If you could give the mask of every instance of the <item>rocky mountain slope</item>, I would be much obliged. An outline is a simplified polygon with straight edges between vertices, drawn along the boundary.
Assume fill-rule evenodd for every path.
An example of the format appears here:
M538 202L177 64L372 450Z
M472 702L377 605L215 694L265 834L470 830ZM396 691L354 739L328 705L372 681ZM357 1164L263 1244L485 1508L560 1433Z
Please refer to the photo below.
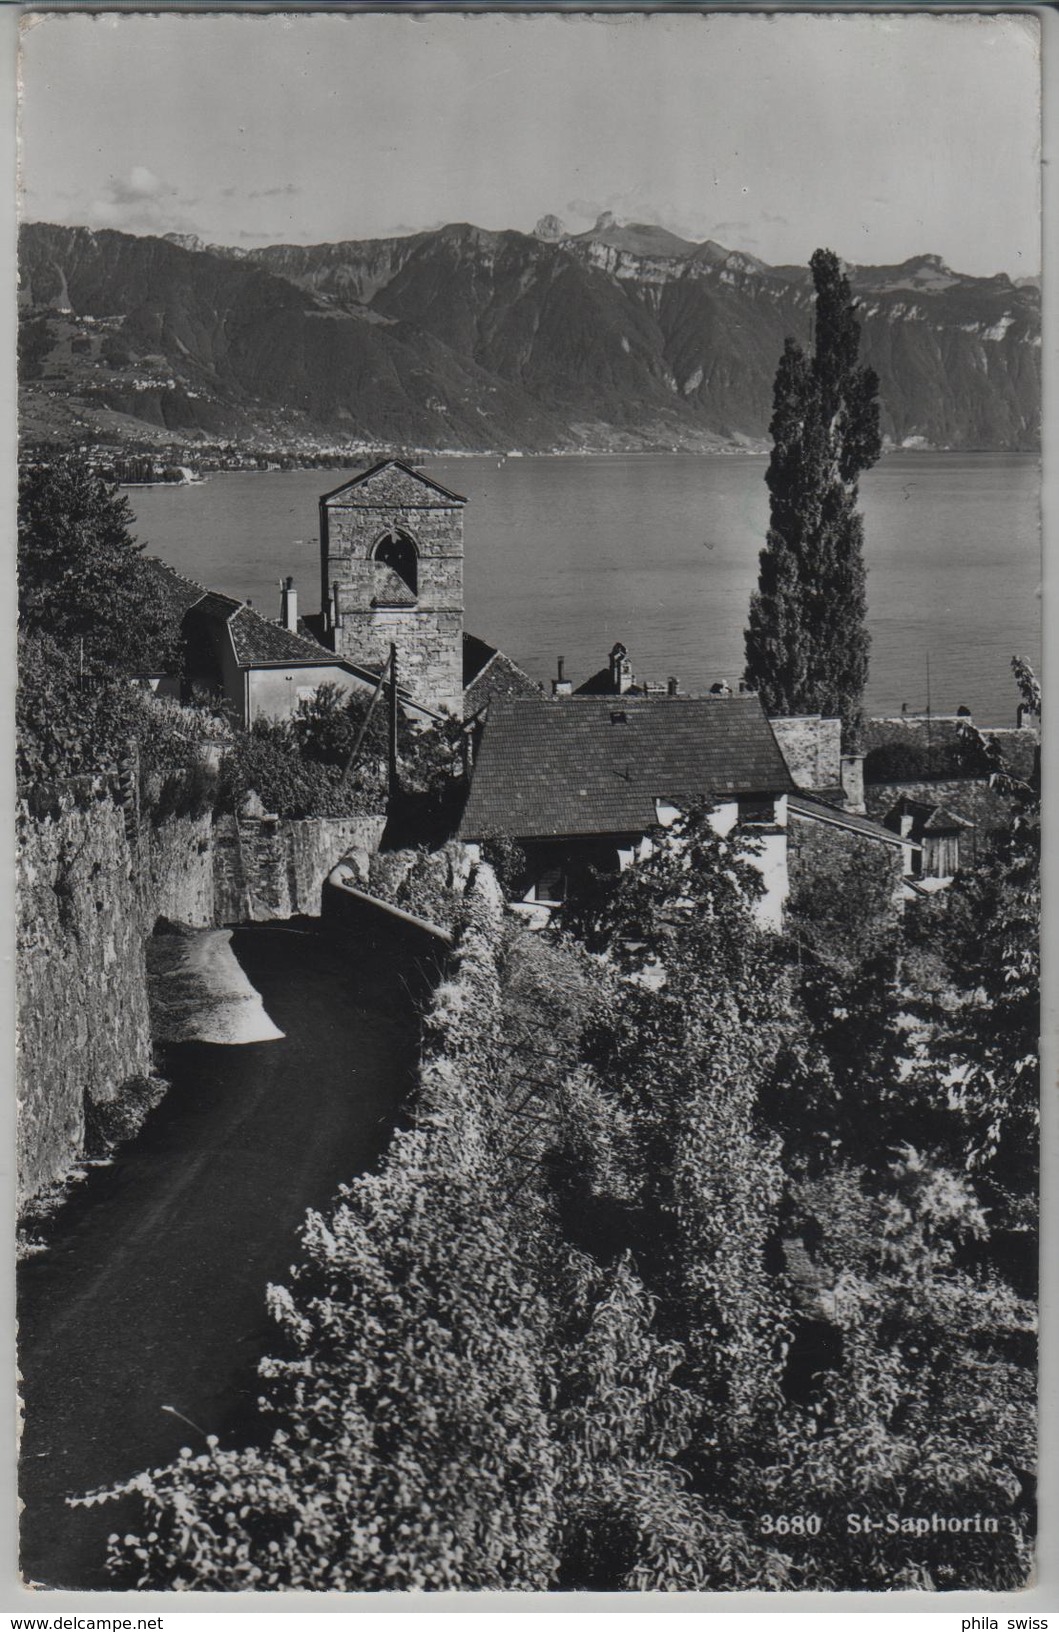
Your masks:
M590 232L571 237L552 216L532 235L456 225L403 238L237 251L197 243L34 224L21 230L21 349L24 436L84 437L86 429L117 436L388 444L429 449L766 446L774 369L787 333L807 340L812 315L807 269L770 266L712 242L693 244L655 226L620 225L605 215ZM1033 284L966 277L928 254L897 266L851 269L863 316L865 354L880 375L884 433L895 444L966 449L1032 449L1039 439L1040 296Z

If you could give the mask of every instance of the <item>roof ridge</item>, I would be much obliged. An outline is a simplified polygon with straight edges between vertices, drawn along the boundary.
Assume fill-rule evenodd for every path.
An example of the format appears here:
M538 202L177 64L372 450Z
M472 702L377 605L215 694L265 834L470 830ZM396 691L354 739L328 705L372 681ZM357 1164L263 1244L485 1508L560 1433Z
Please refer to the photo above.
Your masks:
M159 556L145 555L144 559L147 564L161 567L172 576L190 587L199 590L203 594L218 593L209 589L198 581L181 572L170 563Z
M392 456L377 461L367 469L347 478L335 488L321 496L320 501L322 503L351 487L360 486L371 477L390 467L396 468L414 480L461 504L469 502L466 497L446 488L441 484L403 461Z
M300 630L291 630L279 620L268 618L249 603L244 601L237 604L230 616L229 623L243 612L270 629L279 630L290 639L296 641L314 655L321 653L333 661L338 655L311 636L302 634Z

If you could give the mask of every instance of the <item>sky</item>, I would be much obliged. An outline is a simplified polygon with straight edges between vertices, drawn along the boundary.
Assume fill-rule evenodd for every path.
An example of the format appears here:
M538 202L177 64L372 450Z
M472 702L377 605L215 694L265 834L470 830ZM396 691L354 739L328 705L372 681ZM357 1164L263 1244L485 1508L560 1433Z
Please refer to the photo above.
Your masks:
M42 14L22 21L20 161L23 218L142 233L191 232L208 241L242 246L402 235L455 221L528 231L547 213L582 232L604 211L752 253L771 263L804 263L820 244L859 264L888 264L932 252L963 273L1027 276L1039 273L1039 77L1037 24L1032 16L969 14L493 14L98 15Z

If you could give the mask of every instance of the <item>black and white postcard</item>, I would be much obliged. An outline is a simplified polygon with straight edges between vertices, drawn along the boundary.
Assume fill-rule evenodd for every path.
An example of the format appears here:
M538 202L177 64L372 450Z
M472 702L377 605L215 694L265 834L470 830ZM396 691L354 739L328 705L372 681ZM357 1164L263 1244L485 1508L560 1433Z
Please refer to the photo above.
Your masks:
M593 11L91 12L75 7L20 16L17 836L20 1577L38 1593L286 1594L685 1594L1002 1593L1009 1604L1036 1581L1041 541L1041 25L1033 12Z

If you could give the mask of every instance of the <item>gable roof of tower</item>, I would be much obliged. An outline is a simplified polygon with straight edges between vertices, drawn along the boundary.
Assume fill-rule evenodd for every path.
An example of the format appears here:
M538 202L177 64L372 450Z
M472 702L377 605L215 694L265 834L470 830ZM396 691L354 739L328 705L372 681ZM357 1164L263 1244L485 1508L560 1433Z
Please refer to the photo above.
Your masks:
M349 479L321 497L320 504L341 503L352 507L377 508L449 508L454 504L465 505L467 498L450 490L399 460L387 458Z

